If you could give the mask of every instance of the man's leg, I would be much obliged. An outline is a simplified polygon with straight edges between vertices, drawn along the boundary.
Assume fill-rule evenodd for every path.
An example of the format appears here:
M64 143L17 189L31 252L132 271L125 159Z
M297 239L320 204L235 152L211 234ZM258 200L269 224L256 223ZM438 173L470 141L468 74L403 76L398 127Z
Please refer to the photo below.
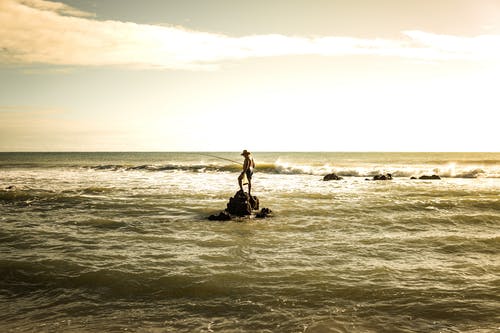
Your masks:
M238 176L238 183L241 191L243 192L242 182L243 176L243 174L240 174L239 178Z

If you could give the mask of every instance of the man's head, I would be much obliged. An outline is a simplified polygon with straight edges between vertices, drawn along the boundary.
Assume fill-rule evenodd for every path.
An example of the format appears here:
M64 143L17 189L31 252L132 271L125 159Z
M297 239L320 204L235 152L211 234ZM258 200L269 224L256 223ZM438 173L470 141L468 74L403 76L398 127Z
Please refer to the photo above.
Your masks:
M246 149L242 151L244 152L241 153L242 156L246 156L250 155L250 151L249 153Z

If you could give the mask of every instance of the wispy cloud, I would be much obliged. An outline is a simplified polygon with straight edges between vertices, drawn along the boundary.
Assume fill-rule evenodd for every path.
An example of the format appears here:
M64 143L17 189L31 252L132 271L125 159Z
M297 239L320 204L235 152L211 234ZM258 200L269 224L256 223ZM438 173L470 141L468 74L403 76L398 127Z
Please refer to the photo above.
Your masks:
M51 11L63 15L82 17L91 17L95 16L94 14L78 10L72 7L62 3L43 0L18 0L19 3L31 7L44 11Z
M462 37L458 36L442 35L413 30L414 31L404 31L403 33L410 38L414 44L422 49L426 49L442 56L440 57L436 56L436 60L445 59L460 59L481 61L484 60L500 61L500 35L482 35L474 37Z
M147 68L200 70L214 69L225 62L249 58L300 55L340 56L363 55L398 57L420 61L468 60L473 61L498 61L500 57L500 36L492 35L465 37L442 35L418 31L404 31L401 39L367 39L334 36L310 37L287 36L278 34L235 37L220 34L188 30L183 28L115 21L101 21L94 19L93 15L57 2L41 0L0 0L0 62L7 64L27 64L34 63L71 66L113 66Z

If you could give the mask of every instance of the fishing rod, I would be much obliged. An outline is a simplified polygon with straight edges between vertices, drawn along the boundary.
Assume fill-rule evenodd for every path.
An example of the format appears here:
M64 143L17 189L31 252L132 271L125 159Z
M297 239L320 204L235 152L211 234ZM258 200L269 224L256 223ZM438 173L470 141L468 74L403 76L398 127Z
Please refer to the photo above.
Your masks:
M215 158L228 161L239 165L243 165L244 164L233 160L221 157L209 154L199 153L196 154L201 155Z

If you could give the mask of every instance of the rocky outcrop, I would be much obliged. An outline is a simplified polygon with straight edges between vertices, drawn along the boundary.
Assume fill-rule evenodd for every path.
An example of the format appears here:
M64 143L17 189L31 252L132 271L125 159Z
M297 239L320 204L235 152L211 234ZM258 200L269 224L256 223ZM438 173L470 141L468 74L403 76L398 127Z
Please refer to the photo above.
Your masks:
M330 173L332 174L328 174L323 177L323 181L338 180L342 180L343 178L339 176L334 173Z
M230 220L234 217L252 216L254 211L259 210L259 206L260 204L259 199L255 196L250 196L247 192L241 191L236 192L234 196L230 198L227 204L227 208L223 211L216 215L212 215L208 217L209 220L218 221L226 221ZM271 215L271 210L267 208L264 208L254 216L258 218L263 218L267 217Z
M263 218L270 217L272 215L272 211L270 209L266 208L262 208L260 212L256 214L255 218Z
M375 175L372 180L392 180L392 174L388 173L384 175L383 174ZM368 178L367 180L369 180Z
M434 175L429 176L427 175L423 175L418 178L421 180L439 180L442 178L439 176L434 174Z
M238 216L242 216L251 215L253 210L259 210L259 201L257 197L248 195L246 192L240 190L233 196L235 197L230 198L226 209L229 214Z

